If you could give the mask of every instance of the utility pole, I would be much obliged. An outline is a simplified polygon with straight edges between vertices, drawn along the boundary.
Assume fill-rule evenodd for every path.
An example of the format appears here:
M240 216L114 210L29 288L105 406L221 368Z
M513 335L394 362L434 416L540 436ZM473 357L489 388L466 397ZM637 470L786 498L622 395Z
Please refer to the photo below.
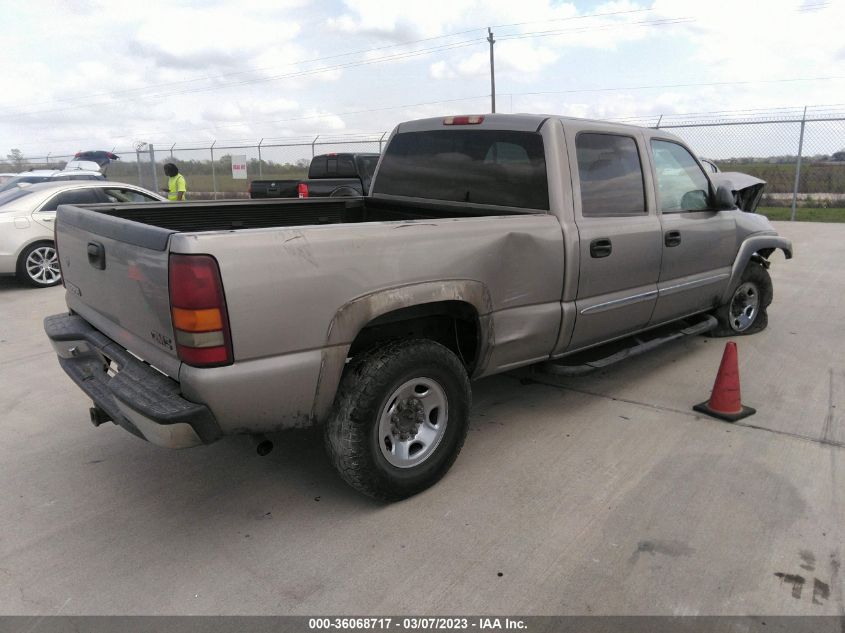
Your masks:
M491 88L491 112L496 114L496 100L495 79L494 56L494 44L495 42L491 28L488 26L488 36L487 40L490 46L490 66Z

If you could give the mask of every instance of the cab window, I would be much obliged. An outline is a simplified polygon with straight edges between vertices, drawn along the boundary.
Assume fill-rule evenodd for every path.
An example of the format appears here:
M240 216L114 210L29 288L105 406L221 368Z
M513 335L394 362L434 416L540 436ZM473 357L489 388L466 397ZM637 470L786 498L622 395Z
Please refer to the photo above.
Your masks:
M651 144L657 181L659 205L662 212L670 213L705 210L709 208L709 181L693 156L682 145L669 141L652 139Z
M633 137L600 133L579 133L576 138L576 148L581 196L582 213L583 217L642 215L646 213L645 195L642 166L636 142Z

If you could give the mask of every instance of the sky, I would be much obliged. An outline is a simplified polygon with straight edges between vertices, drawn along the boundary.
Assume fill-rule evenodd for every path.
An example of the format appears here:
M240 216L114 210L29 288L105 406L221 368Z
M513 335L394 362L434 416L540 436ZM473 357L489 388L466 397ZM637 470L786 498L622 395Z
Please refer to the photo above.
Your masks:
M154 142L158 147L263 138L290 139L381 133L406 119L491 111L488 27L494 32L498 112L550 113L595 118L617 118L827 105L845 105L845 0L672 0L595 2L540 0L320 0L159 1L79 0L1 1L0 43L7 52L0 95L0 156L16 147L29 157L88 149L132 148L137 142Z

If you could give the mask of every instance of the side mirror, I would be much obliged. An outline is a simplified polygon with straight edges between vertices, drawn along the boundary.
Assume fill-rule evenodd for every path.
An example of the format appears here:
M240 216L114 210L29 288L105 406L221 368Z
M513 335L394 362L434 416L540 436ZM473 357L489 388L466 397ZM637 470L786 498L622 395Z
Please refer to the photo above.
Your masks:
M734 196L730 188L723 185L719 185L716 191L715 198L715 208L718 210L724 210L735 209L736 207Z

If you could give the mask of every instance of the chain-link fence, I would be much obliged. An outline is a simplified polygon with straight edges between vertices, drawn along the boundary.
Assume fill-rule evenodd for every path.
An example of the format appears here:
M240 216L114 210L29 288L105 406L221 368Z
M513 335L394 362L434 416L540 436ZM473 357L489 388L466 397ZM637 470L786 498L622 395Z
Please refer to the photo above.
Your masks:
M841 107L809 106L801 109L787 108L766 112L711 113L626 119L625 122L668 130L684 139L701 157L713 160L723 172L743 172L767 181L762 204L764 208L790 207L789 216L793 219L804 209L835 209L845 221L845 111Z
M258 179L300 179L306 176L311 159L316 155L335 152L367 152L380 153L387 136L387 132L378 134L358 135L320 135L313 137L289 138L268 138L255 141L214 141L210 143L170 144L137 143L134 149L116 148L110 150L120 158L108 165L106 172L108 179L138 185L151 190L161 190L167 186L162 167L169 162L175 163L187 180L190 199L247 197L249 182ZM0 171L26 171L36 169L61 169L73 158L72 154L9 158L0 162ZM242 157L247 165L246 178L236 178L232 169L233 157Z
M845 220L845 111L842 107L812 106L800 109L786 108L764 111L749 111L626 118L617 121L667 130L680 136L702 157L714 161L722 171L740 171L768 181L763 206L791 208L789 215L806 208L837 209ZM305 177L312 156L333 152L380 152L387 137L386 133L359 135L318 135L314 137L282 138L187 144L138 143L134 148L113 150L121 158L107 167L109 179L137 184L150 189L160 189L167 184L161 167L168 162L175 162L187 180L191 198L247 197L249 181L257 179L297 179ZM72 155L49 155L42 157L25 157L4 161L1 169L18 171L43 168L61 169ZM233 178L232 157L245 157L247 179Z

